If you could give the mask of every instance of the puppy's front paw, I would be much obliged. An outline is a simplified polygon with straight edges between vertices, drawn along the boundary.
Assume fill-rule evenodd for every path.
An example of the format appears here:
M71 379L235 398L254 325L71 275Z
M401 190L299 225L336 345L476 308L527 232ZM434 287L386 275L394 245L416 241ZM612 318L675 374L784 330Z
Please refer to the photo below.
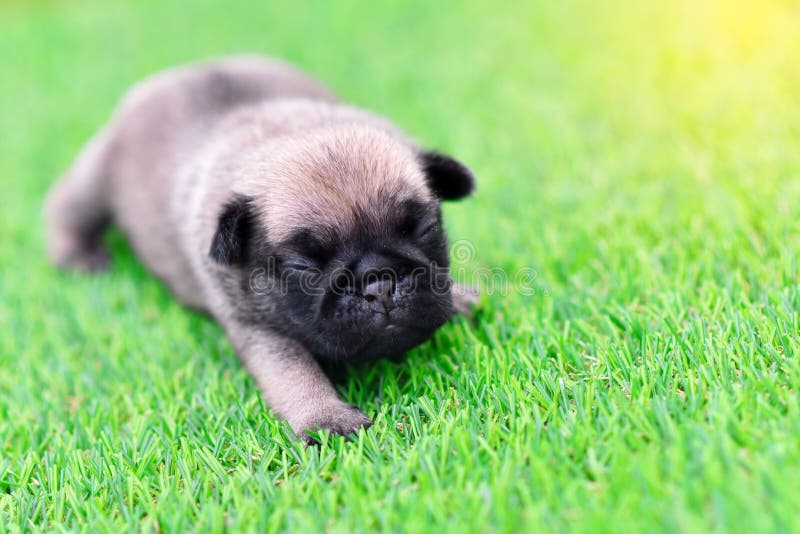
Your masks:
M353 405L342 403L321 409L302 418L298 421L292 421L291 425L297 436L308 445L318 444L317 440L309 433L321 430L327 430L336 435L348 436L354 434L361 428L368 428L372 425L372 421Z
M454 283L451 291L453 306L453 311L458 314L471 317L473 312L472 308L478 304L480 300L480 293L478 287L473 285L458 283Z

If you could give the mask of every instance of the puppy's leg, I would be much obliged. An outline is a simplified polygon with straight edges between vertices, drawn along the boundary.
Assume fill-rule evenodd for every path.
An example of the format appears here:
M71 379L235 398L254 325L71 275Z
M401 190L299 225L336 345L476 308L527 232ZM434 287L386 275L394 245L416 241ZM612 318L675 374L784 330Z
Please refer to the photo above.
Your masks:
M451 292L453 304L453 309L455 313L471 317L473 313L472 308L478 304L480 299L480 293L478 287L473 285L458 283L454 283Z
M47 247L50 258L56 265L63 268L92 271L105 269L109 262L109 256L101 241L102 234L110 220L110 212L105 197L105 166L107 147L106 135L101 132L98 136L91 140L83 150L73 165L52 188L48 194L45 204L45 215L47 227Z
M271 409L288 422L296 434L308 444L315 442L307 430L326 429L336 434L347 436L371 425L372 421L355 407L342 401L316 360L302 345L289 338L238 325L226 329L244 365L256 381Z

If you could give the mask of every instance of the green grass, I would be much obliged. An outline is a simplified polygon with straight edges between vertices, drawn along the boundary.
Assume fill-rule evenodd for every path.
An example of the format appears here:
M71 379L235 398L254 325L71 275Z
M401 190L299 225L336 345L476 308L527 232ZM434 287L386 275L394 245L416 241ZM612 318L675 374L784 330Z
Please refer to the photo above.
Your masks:
M0 15L0 531L54 530L182 532L188 530L514 532L565 531L800 531L800 292L798 266L800 238L800 10L790 2L529 2L497 9L487 2L368 4L353 2L139 1L120 4L96 1L3 2ZM466 275L486 268L535 269L534 295L486 294L476 321L457 320L399 364L382 363L355 371L341 392L375 419L375 426L353 443L330 439L319 448L303 449L269 413L215 323L185 310L138 264L121 235L110 235L116 259L111 272L94 278L61 274L45 263L40 207L44 192L132 82L169 64L236 51L256 51L292 60L327 81L347 100L387 115L428 146L452 152L473 167L481 183L475 198L445 209L450 235L473 243L475 254L464 265Z

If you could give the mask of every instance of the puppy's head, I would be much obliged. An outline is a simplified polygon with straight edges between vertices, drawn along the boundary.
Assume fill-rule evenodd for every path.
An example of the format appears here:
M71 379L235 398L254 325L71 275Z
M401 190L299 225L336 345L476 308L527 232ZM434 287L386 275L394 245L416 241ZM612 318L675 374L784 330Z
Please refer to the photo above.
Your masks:
M462 198L472 192L475 182L469 170L448 156L420 150L380 130L363 127L338 128L316 132L272 148L266 158L255 158L220 216L210 254L226 273L234 272L239 289L236 305L247 320L258 322L297 339L318 357L354 362L398 355L427 339L452 313L446 237L442 226L440 201Z

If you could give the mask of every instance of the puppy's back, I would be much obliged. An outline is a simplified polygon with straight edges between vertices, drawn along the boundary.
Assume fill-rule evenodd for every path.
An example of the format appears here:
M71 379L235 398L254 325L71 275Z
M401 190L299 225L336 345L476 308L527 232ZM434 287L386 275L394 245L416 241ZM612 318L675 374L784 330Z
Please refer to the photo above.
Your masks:
M257 56L234 56L169 69L144 79L129 90L119 107L120 118L143 111L148 114L163 112L173 115L178 111L184 113L184 118L194 121L219 117L234 108L264 100L279 98L305 98L317 100L335 101L336 97L327 87L289 64L280 61Z
M98 171L110 210L116 223L128 236L132 246L141 260L188 304L203 307L186 258L181 258L177 227L181 224L172 213L172 197L175 178L192 154L202 149L220 121L239 108L274 99L299 98L332 102L337 100L327 87L288 64L255 56L238 56L170 69L157 74L135 85L123 99L111 122L99 137L106 153L102 159L103 168Z

